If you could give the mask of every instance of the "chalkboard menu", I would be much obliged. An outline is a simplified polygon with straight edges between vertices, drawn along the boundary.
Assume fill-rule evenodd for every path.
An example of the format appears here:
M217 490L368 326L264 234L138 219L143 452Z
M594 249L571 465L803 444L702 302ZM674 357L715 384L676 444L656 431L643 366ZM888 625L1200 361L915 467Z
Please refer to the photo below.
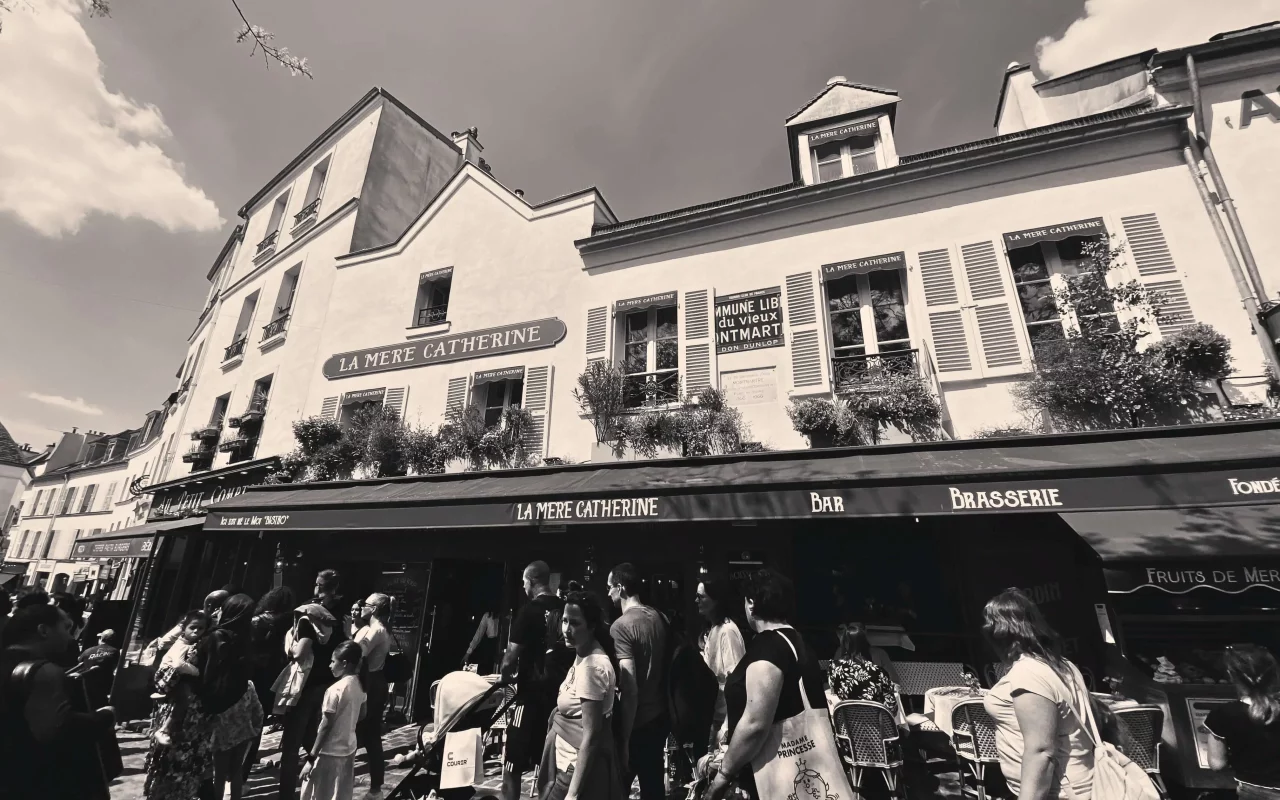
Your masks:
M398 646L393 645L393 651L400 651L407 654L414 666L414 679L406 685L396 685L393 694L393 705L407 709L412 709L418 669L418 657L421 651L422 625L430 574L430 565L410 565L401 569L383 571L376 580L375 591L392 596L395 600L389 626Z

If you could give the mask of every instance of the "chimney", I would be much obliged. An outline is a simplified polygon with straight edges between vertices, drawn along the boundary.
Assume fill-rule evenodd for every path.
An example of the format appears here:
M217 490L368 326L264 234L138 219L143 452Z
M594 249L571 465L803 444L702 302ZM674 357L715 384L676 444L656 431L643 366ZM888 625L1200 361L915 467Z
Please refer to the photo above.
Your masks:
M525 193L523 189L518 188L514 190L514 194L520 199L524 199Z
M478 130L475 126L460 132L452 132L451 137L456 145L461 149L464 161L477 165L480 160L480 153L484 149L478 140Z

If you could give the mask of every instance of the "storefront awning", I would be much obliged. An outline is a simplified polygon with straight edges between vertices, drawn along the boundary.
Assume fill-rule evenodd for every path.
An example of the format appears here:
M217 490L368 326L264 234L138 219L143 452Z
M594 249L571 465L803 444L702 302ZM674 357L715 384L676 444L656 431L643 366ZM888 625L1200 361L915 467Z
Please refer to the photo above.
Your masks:
M1062 517L1106 561L1150 561L1211 556L1215 558L1273 556L1280 554L1280 503L1275 504L1208 508L1176 508L1152 510L1076 513L1062 513Z
M479 386L486 383L497 382L511 380L523 380L525 375L525 366L518 366L499 369L481 371L474 373L472 381L472 386Z
M28 566L28 562L3 562L0 566L0 575L22 575L27 572Z
M824 282L832 281L850 274L863 273L877 270L896 269L906 269L905 252L899 252L850 260L822 265L821 276Z
M1107 236L1104 220L1100 217L1088 219L1013 232L1004 234L1005 247L1009 250L1025 247L1046 241L1059 241L1077 236Z
M145 558L150 556L156 533L171 532L181 529L200 530L206 520L204 516L152 522L107 533L80 537L74 543L70 557L74 560L98 558Z
M1280 424L1273 421L1165 429L760 454L605 464L294 486L262 486L211 507L205 529L302 530L459 528L572 523L714 521L1107 511L1255 505L1271 492L1279 502Z
M614 314L621 314L654 307L675 305L677 300L677 291L668 291L617 301L614 305Z

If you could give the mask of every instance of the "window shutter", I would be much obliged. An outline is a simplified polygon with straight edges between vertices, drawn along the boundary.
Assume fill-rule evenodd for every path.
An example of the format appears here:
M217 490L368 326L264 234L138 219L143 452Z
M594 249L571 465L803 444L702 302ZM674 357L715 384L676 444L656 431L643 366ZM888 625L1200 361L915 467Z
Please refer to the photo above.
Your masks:
M971 337L966 325L950 248L919 252L918 256L933 356L939 381L969 379L979 376L971 346Z
M608 311L608 307L599 307L588 310L586 334L586 353L589 359L593 357L604 357L607 353Z
M388 388L384 396L383 408L392 411L399 417L403 419L407 397L408 387Z
M1150 213L1121 217L1129 252L1141 280L1150 293L1164 301L1158 307L1157 326L1161 337L1171 336L1195 321L1189 299L1181 280L1177 275L1177 268L1156 215Z
M679 343L684 351L682 355L683 390L687 397L713 385L709 298L710 292L704 289L685 293L683 313L680 315L684 330Z
M335 418L337 415L339 400L339 396L334 396L325 398L322 403L320 412L320 416L329 419Z
M791 335L790 342L793 390L820 391L825 388L825 382L813 276L812 272L806 272L786 276L786 308Z
M109 511L118 485L117 481L109 484L108 489L103 499L102 510L105 511Z
M549 406L552 368L548 366L528 368L525 380L524 391L524 408L532 415L533 425L524 438L525 448L536 461L546 452L547 442L547 423L549 415Z
M1017 374L1030 370L1030 361L1024 350L1024 338L1015 326L1007 275L993 242L987 241L961 246L962 260L972 306L973 318L981 353L982 374L987 377Z
M456 409L461 409L465 404L469 378L466 375L461 377L451 378L448 382L445 411L447 415L449 411Z

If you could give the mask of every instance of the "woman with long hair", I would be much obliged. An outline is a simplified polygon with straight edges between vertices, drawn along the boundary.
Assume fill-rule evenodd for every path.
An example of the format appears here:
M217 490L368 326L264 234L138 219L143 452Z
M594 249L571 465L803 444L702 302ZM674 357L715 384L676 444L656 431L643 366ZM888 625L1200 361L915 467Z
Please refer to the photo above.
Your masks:
M1063 656L1062 640L1045 619L1038 607L1020 589L1010 588L991 599L983 610L983 634L999 661L1003 676L984 698L984 707L996 723L996 744L1003 773L1010 788L1020 800L1043 800L1060 797L1090 800L1094 766L1094 746L1082 720L1087 719L1089 695L1078 668Z
M356 642L348 640L336 645L328 667L336 680L325 689L316 737L309 749L307 761L301 775L304 782L301 795L302 800L351 800L354 788L354 764L358 741L357 727L368 712L362 648Z
M901 689L872 659L872 649L863 624L856 622L840 625L837 632L839 644L836 652L830 663L829 678L831 692L840 700L864 700L884 705L901 725L905 725L906 721L899 694Z
M702 655L707 665L715 676L719 686L712 724L711 741L712 747L718 747L727 732L724 690L727 680L746 653L746 646L744 633L747 628L742 600L733 584L723 575L706 576L697 586L696 597L698 611L708 626L702 640Z
M1208 764L1213 770L1233 769L1238 784L1238 796L1244 800L1280 800L1280 668L1275 657L1266 648L1251 644L1229 646L1224 659L1228 676L1236 688L1238 701L1218 706L1206 717L1205 726L1212 735L1208 741Z
M252 651L252 669L251 678L260 704L265 715L270 713L275 704L274 681L288 663L288 656L285 651L284 640L292 624L292 613L296 602L293 590L287 586L279 586L270 590L259 600L250 623ZM250 747L244 766L245 781L258 760L261 738L260 731Z
M542 758L539 792L541 800L620 800L624 797L621 768L617 757L611 723L617 685L617 673L609 630L599 598L591 592L571 592L566 597L561 626L565 640L575 651L574 663L560 686Z
M211 741L214 759L214 796L222 798L225 787L229 784L231 800L241 800L244 782L244 765L249 748L261 733L263 712L251 679L253 669L251 634L251 624L255 603L248 594L231 595L223 604L217 626L206 638L200 661L200 695L205 711L212 716Z

